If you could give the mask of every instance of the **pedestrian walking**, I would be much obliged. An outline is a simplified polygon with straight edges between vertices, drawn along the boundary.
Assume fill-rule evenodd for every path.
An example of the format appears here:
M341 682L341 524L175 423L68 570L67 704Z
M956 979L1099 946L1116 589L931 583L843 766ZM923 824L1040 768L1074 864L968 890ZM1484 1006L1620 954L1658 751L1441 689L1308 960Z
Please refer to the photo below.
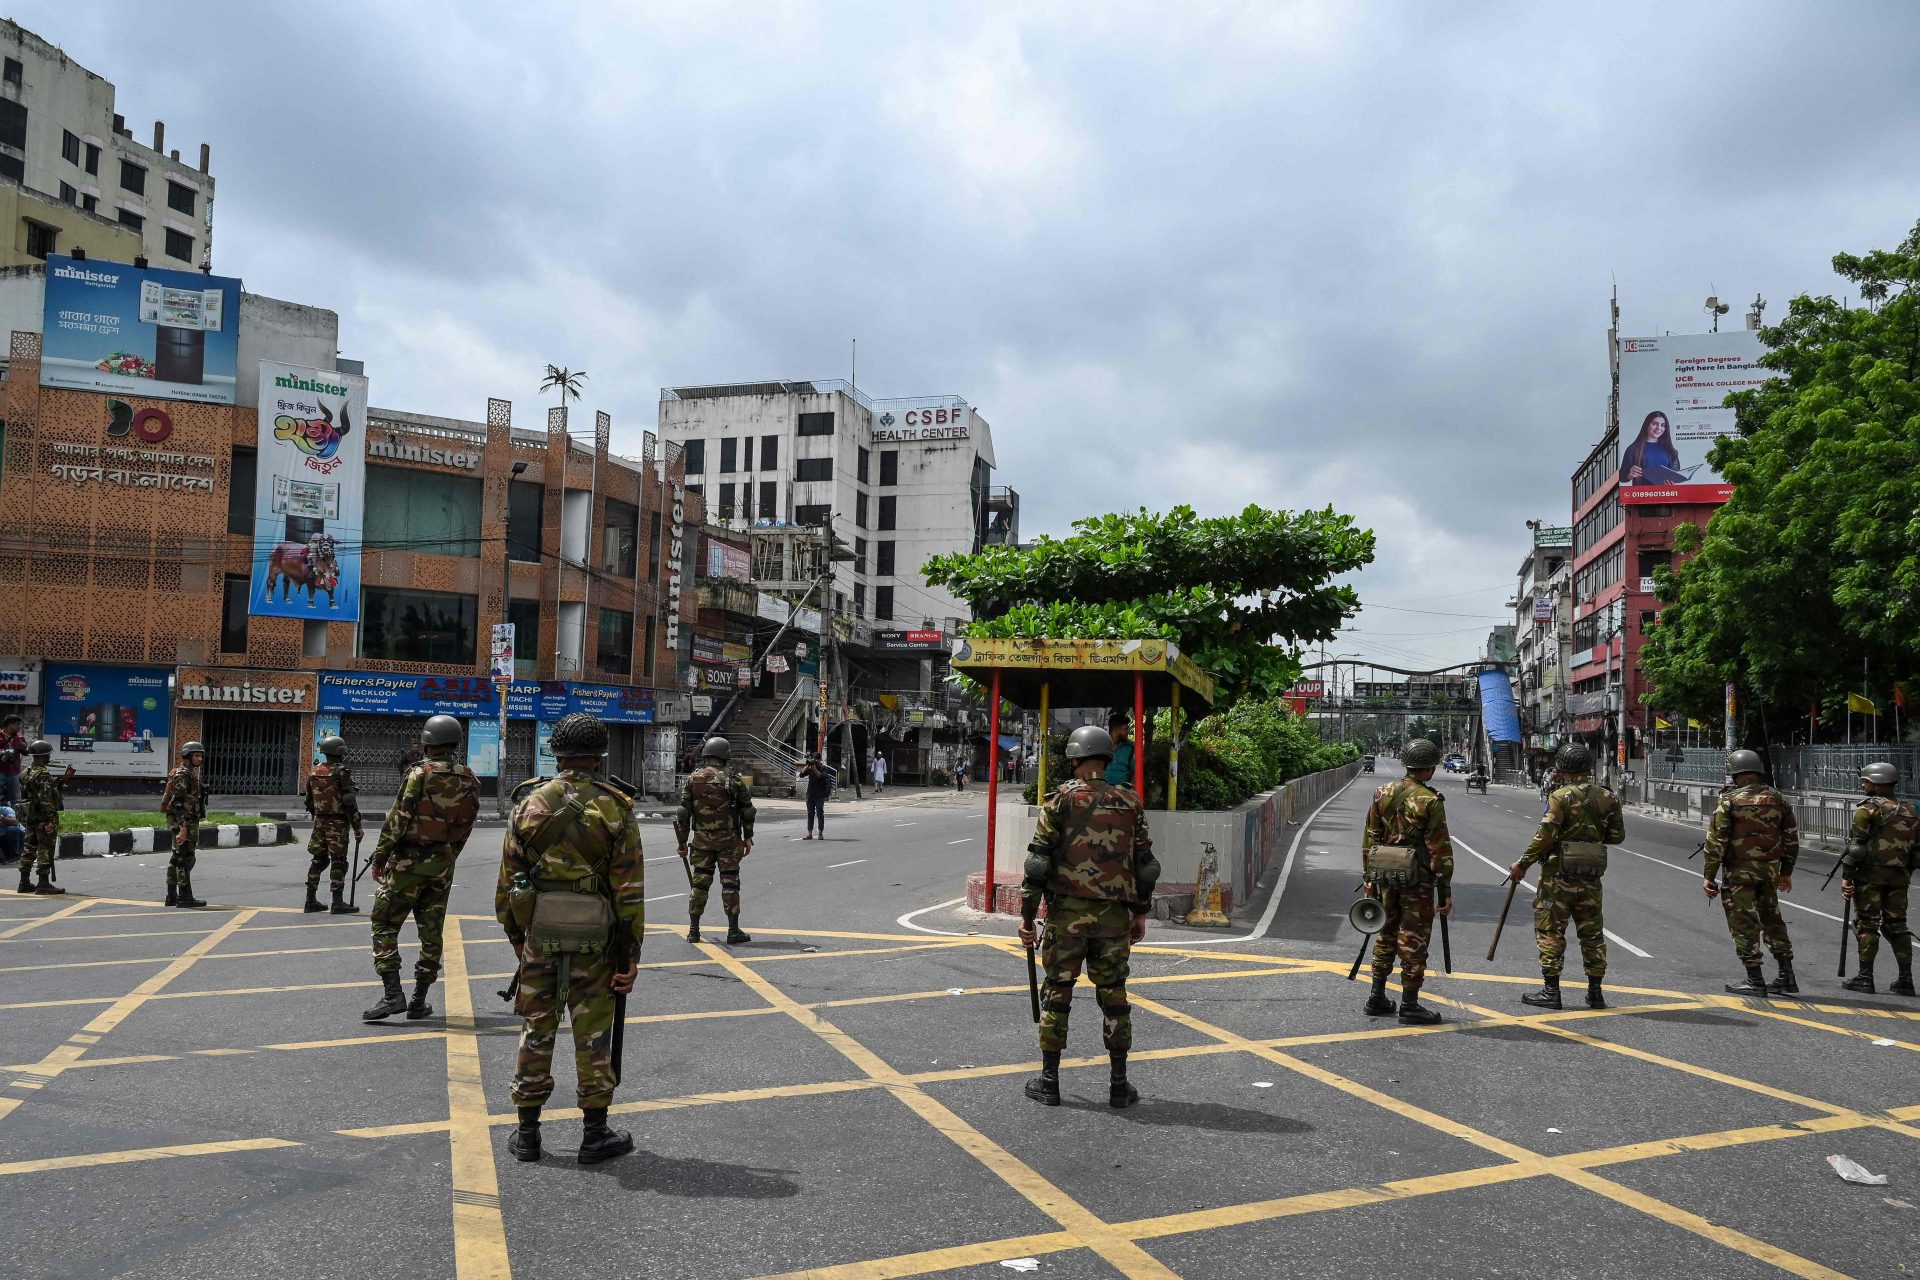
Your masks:
M1607 866L1607 846L1624 842L1625 834L1621 805L1612 792L1591 782L1592 754L1584 745L1570 744L1561 747L1556 762L1558 787L1551 792L1547 808L1525 853L1512 866L1509 873L1517 883L1535 863L1541 865L1541 882L1535 897L1535 930L1544 988L1521 997L1527 1005L1554 1010L1563 1008L1560 989L1568 922L1575 926L1588 985L1587 1006L1605 1009L1603 983L1607 962L1601 882Z
M201 768L205 755L204 745L197 741L189 741L181 747L180 760L164 787L159 807L168 819L172 834L172 853L168 864L165 906L193 909L207 905L193 896L190 874L197 862L197 840L200 822L206 816L207 806Z
M634 985L645 921L643 851L630 799L598 778L609 743L606 725L592 716L574 712L556 723L550 742L560 772L521 799L511 816L496 887L496 914L519 960L515 1012L524 1019L511 1091L519 1122L508 1140L508 1151L523 1163L540 1159L540 1113L556 1087L551 1066L562 1012L570 1017L575 1058L577 1100L585 1121L577 1156L581 1164L593 1164L632 1152L632 1134L611 1129L606 1120L621 1073L620 1052L626 997Z
M440 971L446 908L456 863L479 814L479 781L470 769L452 759L462 737L461 724L451 716L438 715L428 718L421 735L424 761L406 774L399 793L385 819L371 862L372 875L380 887L369 915L375 969L383 985L383 998L363 1014L364 1021L379 1021L404 1010L409 1020L424 1019L434 1013L426 998ZM399 931L410 915L415 921L421 948L415 964L416 985L411 1003L403 995L400 976Z
M1096 726L1084 726L1071 735L1065 753L1075 775L1046 798L1024 865L1020 938L1029 949L1040 943L1045 990L1038 1031L1043 1070L1025 1085L1025 1095L1049 1106L1060 1106L1059 1063L1066 1044L1073 991L1083 965L1103 1015L1103 1040L1110 1059L1109 1106L1130 1107L1140 1096L1126 1075L1133 1030L1126 990L1131 945L1141 940L1159 873L1141 803L1131 788L1107 783L1102 775L1114 748L1110 736ZM1035 921L1043 901L1048 909L1043 943Z
M700 924L717 871L721 884L723 905L729 924L726 940L730 945L752 941L740 927L740 862L752 851L755 811L746 782L728 767L732 747L726 738L714 736L701 747L702 767L688 777L674 822L679 856L688 870L690 887L688 942L701 941Z
M1442 1022L1441 1015L1419 1003L1435 915L1450 916L1453 854L1442 795L1429 784L1441 753L1432 741L1414 738L1401 753L1406 776L1383 785L1375 792L1366 815L1362 847L1366 895L1380 899L1386 914L1374 945L1371 971L1372 990L1363 1010L1370 1016L1383 1016L1397 1012L1385 989L1397 956L1401 971L1401 998L1397 1010L1401 1024L1430 1025Z
M954 776L957 791L964 793L971 761L968 748L960 747L956 753Z
M825 807L834 787L834 771L822 763L818 753L811 753L799 772L799 777L803 784L806 809L807 832L803 840L815 839L815 827L817 820L819 837L825 839Z
M888 772L888 765L886 757L882 753L876 751L873 756L871 770L876 795L883 792Z
M22 718L17 714L9 714L0 718L0 802L17 807L22 799L21 778L27 763L29 743L21 731Z
M1737 750L1728 755L1727 766L1733 781L1710 818L1705 846L1703 889L1709 899L1719 897L1726 914L1729 930L1747 977L1742 982L1725 984L1728 992L1742 995L1797 994L1790 937L1779 905L1779 895L1790 890L1799 849L1797 823L1791 806L1782 794L1765 783L1759 754L1750 750ZM1763 970L1762 941L1778 963L1778 980L1767 984Z
M1881 934L1885 936L1897 967L1897 977L1888 990L1895 995L1914 996L1911 936L1907 920L1909 883L1915 864L1916 841L1920 839L1920 815L1912 804L1894 797L1893 792L1900 778L1895 765L1878 761L1863 768L1860 780L1865 796L1853 815L1848 848L1842 860L1842 893L1852 902L1859 964L1858 974L1841 985L1847 990L1875 994L1874 966Z
M304 788L306 810L314 819L309 845L310 860L303 911L310 913L328 910L333 914L358 914L358 908L345 902L345 889L348 870L349 828L356 845L364 836L354 779L346 762L347 743L336 734L323 739L319 745L324 761L311 771ZM331 908L320 902L317 895L320 873L329 869Z

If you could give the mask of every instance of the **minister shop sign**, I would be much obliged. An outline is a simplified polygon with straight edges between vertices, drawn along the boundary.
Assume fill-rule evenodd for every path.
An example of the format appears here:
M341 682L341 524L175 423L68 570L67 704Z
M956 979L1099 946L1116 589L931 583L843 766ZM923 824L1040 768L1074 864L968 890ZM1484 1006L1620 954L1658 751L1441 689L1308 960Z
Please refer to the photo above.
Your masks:
M40 384L45 387L216 404L235 404L241 282L234 278L52 255L47 257Z
M360 613L366 446L367 384L365 377L263 361L260 365L254 551L249 610L254 615L330 621L357 621Z

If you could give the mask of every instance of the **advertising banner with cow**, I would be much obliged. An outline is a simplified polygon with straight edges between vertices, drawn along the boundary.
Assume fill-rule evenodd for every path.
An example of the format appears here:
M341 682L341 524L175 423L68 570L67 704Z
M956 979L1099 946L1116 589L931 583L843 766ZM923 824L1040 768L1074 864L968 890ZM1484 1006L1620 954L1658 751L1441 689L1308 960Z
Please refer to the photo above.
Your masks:
M249 612L254 615L335 621L359 620L366 458L367 381L364 377L263 361L260 365L254 555Z

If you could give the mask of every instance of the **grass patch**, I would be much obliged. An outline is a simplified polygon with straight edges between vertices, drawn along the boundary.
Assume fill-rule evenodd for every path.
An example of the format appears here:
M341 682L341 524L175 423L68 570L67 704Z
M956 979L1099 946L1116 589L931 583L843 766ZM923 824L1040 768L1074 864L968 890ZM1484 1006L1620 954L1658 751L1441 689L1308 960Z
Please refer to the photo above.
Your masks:
M68 809L61 814L61 833L103 832L118 831L136 827L168 827L168 820L163 813L125 810L76 810ZM259 817L211 811L202 821L203 825L249 823L260 821Z

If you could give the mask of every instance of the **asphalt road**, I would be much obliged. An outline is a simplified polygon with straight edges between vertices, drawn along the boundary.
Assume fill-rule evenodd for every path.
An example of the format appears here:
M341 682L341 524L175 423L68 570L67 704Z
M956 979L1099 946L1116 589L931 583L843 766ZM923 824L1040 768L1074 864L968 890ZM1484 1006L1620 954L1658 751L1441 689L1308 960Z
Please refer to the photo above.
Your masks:
M495 996L512 966L490 908L499 832L480 831L461 860L435 1017L368 1027L357 1015L375 996L364 921L298 913L306 855L295 848L204 852L195 885L218 909L159 909L163 861L153 856L65 863L66 899L0 897L0 1268L4 1276L811 1276L1009 1275L1166 1277L1371 1276L1404 1266L1459 1276L1904 1275L1920 1265L1920 1004L1840 994L1831 976L1837 922L1794 911L1804 997L1764 1003L1719 994L1735 968L1719 910L1700 894L1686 829L1636 819L1607 879L1616 1009L1543 1016L1516 1003L1537 982L1529 917L1518 902L1496 963L1485 962L1502 870L1523 845L1539 802L1527 791L1468 797L1444 778L1459 852L1454 976L1433 975L1427 993L1452 1019L1437 1030L1366 1019L1345 973L1359 938L1345 926L1365 797L1385 774L1362 778L1289 836L1282 893L1255 898L1227 932L1155 925L1133 960L1137 1109L1109 1111L1091 994L1077 999L1062 1108L1042 1110L1019 1095L1035 1055L1021 960L1006 920L973 918L950 904L983 854L983 797L920 792L834 806L826 841L804 841L793 805L768 805L744 877L749 945L687 944L684 883L664 823L646 826L651 920L616 1110L640 1146L632 1157L583 1170L572 1161L571 1064L561 1062L543 1162L523 1166L504 1154L517 1023ZM1815 912L1837 904L1814 857L1791 896ZM1824 1159L1841 1152L1891 1180L1884 1188L1843 1183ZM1161 850L1177 873L1192 851Z

